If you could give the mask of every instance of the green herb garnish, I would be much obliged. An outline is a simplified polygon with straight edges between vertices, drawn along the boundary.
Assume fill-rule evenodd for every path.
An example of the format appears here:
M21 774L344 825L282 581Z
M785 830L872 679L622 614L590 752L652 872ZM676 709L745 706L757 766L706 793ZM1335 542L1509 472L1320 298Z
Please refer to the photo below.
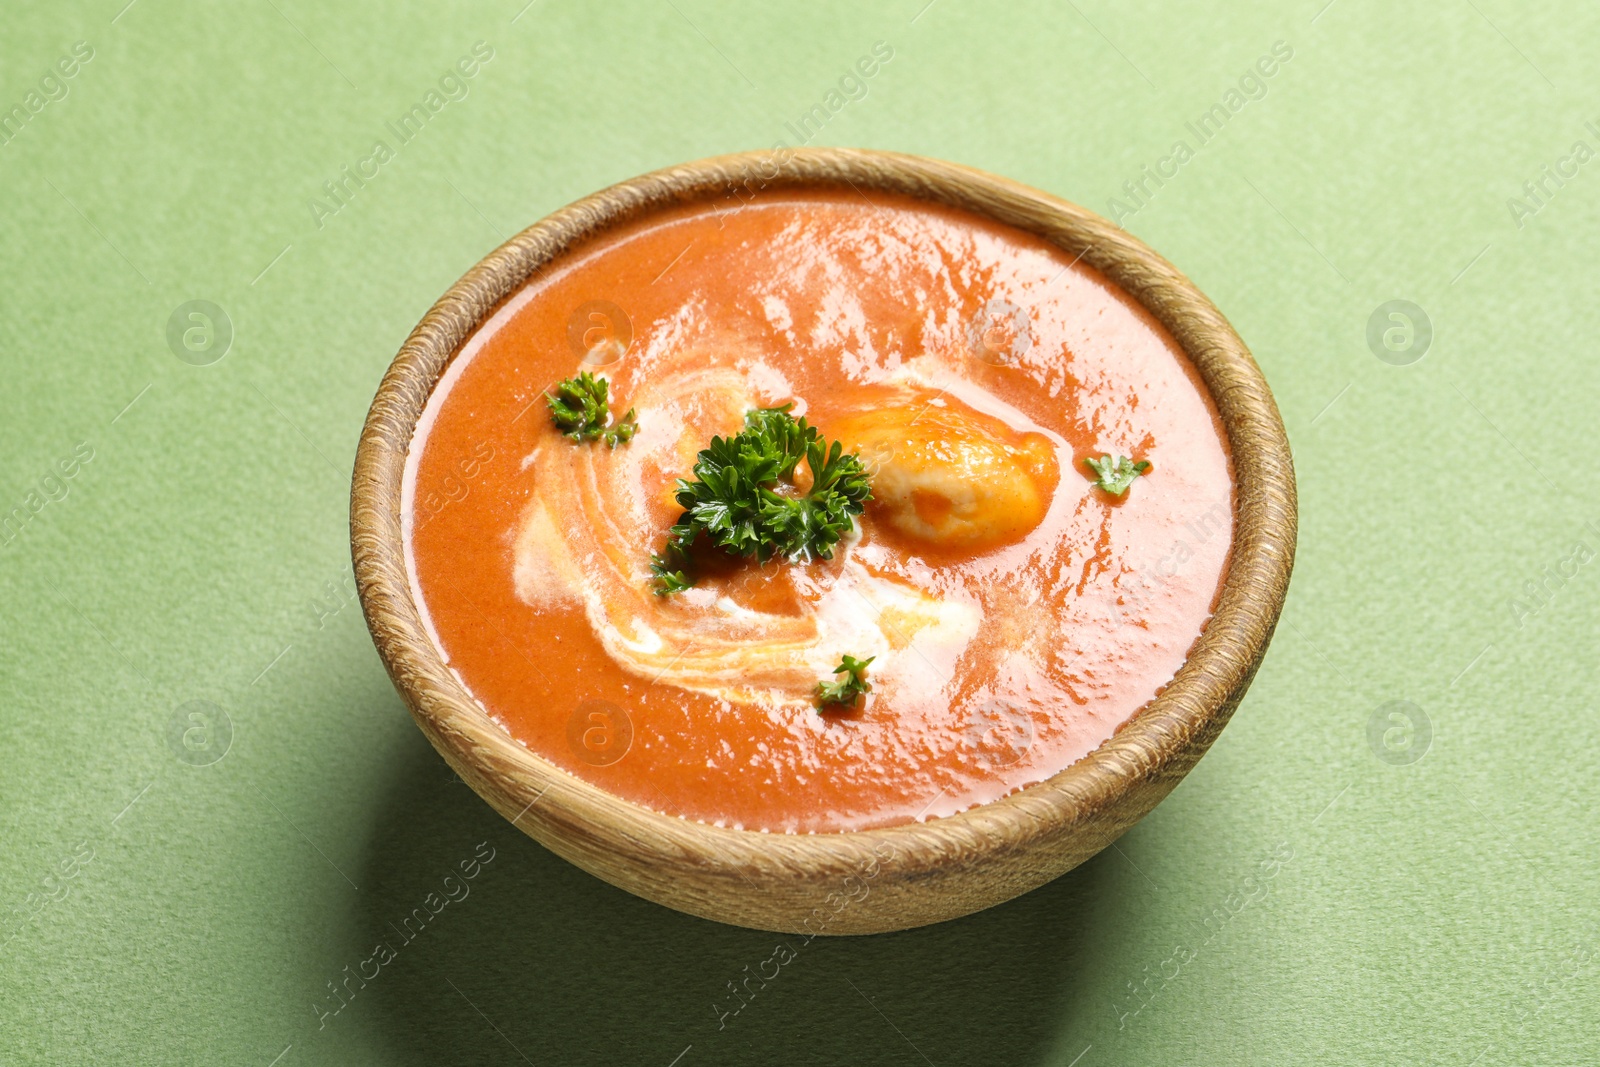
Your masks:
M555 393L546 395L552 421L574 443L602 439L610 447L629 441L637 431L634 409L630 409L615 427L607 428L609 413L608 398L609 382L586 371L556 384Z
M1127 457L1107 455L1098 460L1091 457L1084 460L1085 465L1096 474L1096 486L1115 497L1125 494L1135 479L1149 470L1151 465L1148 461L1133 462Z
M701 534L730 555L765 561L776 556L795 562L832 558L834 548L871 496L868 476L856 453L844 453L841 442L828 443L804 418L794 419L786 406L748 411L744 430L731 438L716 437L698 455L691 479L678 479L676 500L685 509L669 531L667 553L652 557L652 570L661 596L680 591L693 583L684 570L688 549ZM812 486L802 495L793 484L794 471L804 458L812 475Z
M861 660L845 654L833 674L846 674L843 680L834 682L820 681L817 686L820 704L824 707L831 705L854 705L859 695L871 691L872 686L865 678L866 669L876 656Z
M688 576L685 569L686 561L674 545L669 544L666 554L651 554L651 571L655 584L654 593L663 597L677 593L691 587L694 583Z

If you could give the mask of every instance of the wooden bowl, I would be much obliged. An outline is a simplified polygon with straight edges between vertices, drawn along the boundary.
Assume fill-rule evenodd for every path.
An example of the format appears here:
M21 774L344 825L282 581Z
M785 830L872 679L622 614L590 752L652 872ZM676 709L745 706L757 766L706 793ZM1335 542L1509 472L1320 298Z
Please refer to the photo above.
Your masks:
M724 156L653 172L586 197L527 228L476 265L433 306L405 342L381 383L363 429L354 472L351 519L354 566L367 623L390 676L426 736L456 772L501 814L557 854L607 882L675 909L723 922L772 931L837 934L898 930L955 918L1024 894L1098 853L1154 807L1209 748L1244 694L1270 640L1290 578L1296 533L1296 492L1289 446L1270 391L1248 350L1218 310L1175 267L1109 221L1081 208L1014 182L956 165L905 155L846 149L781 150ZM528 750L487 717L443 663L413 602L402 543L401 488L408 447L430 392L463 342L543 265L607 228L665 205L692 199L745 201L776 189L821 185L893 192L966 209L1038 235L1103 272L1160 321L1196 364L1224 423L1235 471L1236 519L1231 558L1214 616L1169 686L1097 750L1047 780L951 817L853 833L777 834L721 828L647 810L575 777Z

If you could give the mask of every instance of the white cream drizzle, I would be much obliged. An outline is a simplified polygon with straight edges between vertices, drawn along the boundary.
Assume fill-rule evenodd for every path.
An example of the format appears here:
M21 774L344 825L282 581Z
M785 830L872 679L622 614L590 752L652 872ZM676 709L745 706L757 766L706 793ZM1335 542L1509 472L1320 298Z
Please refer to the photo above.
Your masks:
M933 695L952 683L956 661L978 632L981 614L972 603L935 597L908 583L874 574L853 554L859 533L842 540L833 562L787 571L797 590L798 615L757 611L703 586L666 599L654 596L648 566L661 532L651 527L645 494L661 482L659 471L686 472L710 435L737 433L746 412L783 379L758 359L738 368L709 366L704 355L689 352L673 362L684 370L659 367L631 398L640 428L630 445L613 450L596 445L573 449L547 443L527 456L523 472L534 480L534 490L513 537L517 597L536 609L578 604L611 658L635 676L696 691L733 703L785 707L811 704L818 679L829 677L843 654L875 657L871 675L876 689Z

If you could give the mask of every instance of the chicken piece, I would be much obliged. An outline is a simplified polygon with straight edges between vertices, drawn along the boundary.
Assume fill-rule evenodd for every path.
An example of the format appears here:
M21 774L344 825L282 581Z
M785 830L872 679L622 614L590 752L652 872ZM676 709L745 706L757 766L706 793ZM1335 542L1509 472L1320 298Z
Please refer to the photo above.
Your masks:
M859 411L832 422L827 431L859 454L872 475L872 500L868 509L905 535L943 548L980 551L1021 540L1044 518L1060 475L1051 441L1041 433L1016 430L945 395Z

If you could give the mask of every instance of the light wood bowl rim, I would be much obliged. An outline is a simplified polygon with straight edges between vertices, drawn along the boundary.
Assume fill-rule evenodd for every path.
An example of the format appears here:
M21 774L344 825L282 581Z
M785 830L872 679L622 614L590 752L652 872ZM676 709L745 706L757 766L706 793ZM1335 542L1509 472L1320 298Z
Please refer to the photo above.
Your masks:
M906 928L976 911L1044 883L1109 844L1164 796L1209 747L1244 693L1272 634L1292 570L1296 531L1295 481L1288 441L1270 392L1250 353L1221 313L1175 268L1133 236L1083 208L1005 178L927 158L859 149L789 149L728 155L659 170L597 192L533 224L485 257L446 292L407 338L380 385L363 429L355 463L351 505L352 554L364 615L385 667L422 730L453 768L503 816L554 851L613 884L690 913L757 929L852 934ZM1043 782L953 816L865 831L790 835L722 828L658 813L607 793L532 753L489 719L454 677L431 642L411 595L401 537L401 485L411 433L440 374L475 328L544 264L603 229L672 202L846 183L866 197L878 189L960 206L1044 237L1109 276L1171 332L1200 371L1227 431L1235 473L1235 528L1230 565L1211 622L1168 687L1097 750ZM861 902L830 913L819 931L815 904L852 875L871 883Z

